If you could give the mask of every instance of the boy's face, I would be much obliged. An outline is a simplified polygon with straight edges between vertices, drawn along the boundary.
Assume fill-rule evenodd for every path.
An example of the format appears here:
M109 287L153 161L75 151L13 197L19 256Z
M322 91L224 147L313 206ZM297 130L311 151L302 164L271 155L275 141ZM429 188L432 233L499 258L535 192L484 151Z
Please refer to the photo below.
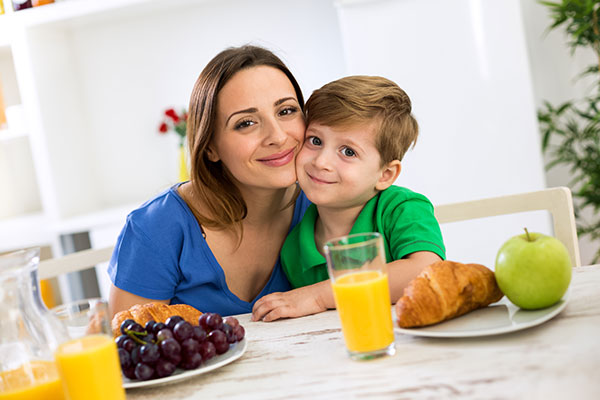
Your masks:
M309 199L319 207L343 208L361 207L379 191L387 188L389 184L382 188L381 181L385 168L380 166L380 155L375 146L375 123L356 125L346 128L334 128L315 123L311 123L307 128L304 145L296 159L296 165L298 181L301 187Z

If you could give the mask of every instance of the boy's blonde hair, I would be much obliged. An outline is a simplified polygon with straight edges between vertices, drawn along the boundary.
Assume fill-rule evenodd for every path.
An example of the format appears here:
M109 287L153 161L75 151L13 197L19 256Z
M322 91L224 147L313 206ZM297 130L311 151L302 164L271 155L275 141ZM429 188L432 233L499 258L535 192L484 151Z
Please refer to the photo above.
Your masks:
M333 81L314 91L306 103L305 110L307 126L312 122L331 127L343 128L359 124L377 122L375 145L380 154L382 166L394 160L401 160L410 147L415 145L418 135L418 125L415 119L411 114L411 102L409 97L400 87L390 80L376 76L350 76Z

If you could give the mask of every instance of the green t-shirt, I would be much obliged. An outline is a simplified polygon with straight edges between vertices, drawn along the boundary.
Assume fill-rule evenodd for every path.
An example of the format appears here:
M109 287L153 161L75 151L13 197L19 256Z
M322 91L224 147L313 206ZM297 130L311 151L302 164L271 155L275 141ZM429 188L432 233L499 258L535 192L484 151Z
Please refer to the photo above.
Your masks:
M352 227L350 234L372 232L380 232L383 237L387 262L398 260L412 253L420 251L430 251L445 259L445 249L439 225L434 216L433 206L425 196L399 186L392 186L379 193L366 203ZM288 235L281 250L281 262L283 269L293 288L305 286L329 279L325 259L317 250L314 237L315 224L318 214L316 206L311 203L302 220Z

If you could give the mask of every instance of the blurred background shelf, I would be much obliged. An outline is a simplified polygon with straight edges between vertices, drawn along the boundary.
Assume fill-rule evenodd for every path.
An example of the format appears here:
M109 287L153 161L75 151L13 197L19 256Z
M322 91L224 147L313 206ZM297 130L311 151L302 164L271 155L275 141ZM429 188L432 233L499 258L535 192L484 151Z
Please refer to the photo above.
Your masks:
M553 99L546 91L560 80L546 69L569 58L561 38L550 35L555 47L543 50L540 44L548 41L542 36L548 20L544 9L534 2L458 0L357 1L309 0L299 2L222 0L70 0L0 16L0 75L5 106L23 105L28 134L12 136L0 131L0 251L45 244L55 257L89 247L113 245L129 211L177 182L177 137L158 135L157 128L163 111L169 107L186 107L193 84L205 64L222 49L247 43L262 45L274 50L291 68L307 97L322 84L349 74L375 74L390 77L408 92L422 132L416 150L408 153L398 183L424 193L436 204L441 204L558 186L565 183L546 181L537 132L536 109L542 98ZM516 217L483 236L475 226L445 228L453 258L493 265L493 249L522 226L522 218ZM551 225L543 214L526 222L547 230ZM86 294L64 282L60 287L67 297ZM106 273L97 273L101 294L106 293ZM562 70L560 75L569 87L572 76ZM556 90L556 98L564 99L566 91Z

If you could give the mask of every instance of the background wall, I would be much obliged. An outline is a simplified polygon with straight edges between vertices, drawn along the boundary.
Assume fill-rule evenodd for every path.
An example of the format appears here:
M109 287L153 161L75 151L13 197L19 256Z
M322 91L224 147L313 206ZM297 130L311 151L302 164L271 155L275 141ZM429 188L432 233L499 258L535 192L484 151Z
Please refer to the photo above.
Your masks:
M571 50L567 47L568 38L561 27L549 32L546 28L552 24L547 8L532 0L527 0L521 2L526 37L533 82L535 105L539 109L546 100L555 105L574 99L581 98L592 91L591 79L576 79L577 76L589 66L598 62L592 50L578 50L575 54L571 54ZM571 178L567 168L560 166L546 172L547 187L566 186ZM588 238L579 238L582 264L589 264L598 248L600 243L591 243ZM586 209L582 214L583 218L593 218L592 209ZM550 162L546 156L545 163Z
M41 226L62 236L87 231L93 248L113 244L128 211L177 181L177 138L159 135L156 128L166 107L186 107L192 87L203 66L222 48L251 42L271 48L287 63L296 76L306 97L325 83L348 74L384 75L396 81L409 95L422 132L416 147L406 155L398 184L423 193L438 204L534 190L566 184L568 176L563 170L545 174L535 111L544 98L556 103L584 93L587 86L571 79L589 63L590 53L571 58L559 31L542 36L550 22L545 9L533 0L308 0L299 2L271 0L104 0L67 1L17 13L14 24L23 26L7 47L0 28L0 68L7 105L24 103L32 132L15 142L0 141L0 187L6 189L0 197L0 250L31 245L31 227ZM523 227L552 234L548 215L542 212L443 225L449 258L493 265L497 249L508 237L521 233ZM21 217L39 211L44 224L34 221L17 232ZM581 248L583 264L588 263L592 252L583 241ZM105 273L98 274L102 287L109 286ZM52 239L56 255L60 240Z

